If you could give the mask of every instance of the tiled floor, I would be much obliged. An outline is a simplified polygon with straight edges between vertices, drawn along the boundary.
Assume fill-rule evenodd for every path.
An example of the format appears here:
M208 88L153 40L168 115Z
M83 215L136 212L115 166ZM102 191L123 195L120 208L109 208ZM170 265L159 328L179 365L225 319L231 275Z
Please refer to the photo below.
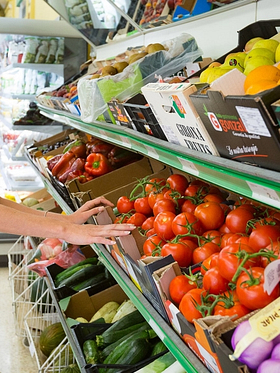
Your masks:
M38 368L34 358L32 358L28 347L25 347L23 341L23 337L18 337L15 333L15 326L12 305L12 294L8 279L8 268L0 268L0 313L1 317L0 326L0 373L10 373L14 372L21 373L38 373Z

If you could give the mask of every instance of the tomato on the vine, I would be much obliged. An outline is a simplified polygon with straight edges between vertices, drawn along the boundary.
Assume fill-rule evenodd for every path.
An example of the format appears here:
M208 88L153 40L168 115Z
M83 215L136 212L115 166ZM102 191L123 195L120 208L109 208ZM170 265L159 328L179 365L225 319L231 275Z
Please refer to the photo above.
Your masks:
M189 182L187 178L184 175L180 174L172 174L166 180L172 190L176 190L177 191L183 195L185 191L189 184Z
M197 206L197 203L192 199L186 199L181 206L181 212L186 212L191 213L193 214Z
M240 207L238 207L227 214L225 222L230 231L234 233L246 233L247 231L247 224L250 220L254 219L254 213L251 211L247 209Z
M145 197L141 197L137 198L134 202L134 207L135 211L143 214L147 216L151 215L153 211L148 202L148 198L147 196Z
M272 251L274 255L276 255L278 260L280 257L280 242L278 241L274 242L273 242L266 247L265 250L266 251ZM261 256L260 262L261 260L261 266L265 268L269 263L277 259L272 257L270 258L268 258L264 256Z
M154 204L153 209L153 215L156 216L161 212L167 211L174 212L172 213L176 214L176 204L170 199L169 199L164 198L159 200Z
M220 247L214 243L208 242L196 248L193 252L193 260L192 258L193 264L196 264L202 262L209 257L214 253L218 253L220 251Z
M132 201L126 196L122 196L118 198L116 206L120 214L121 213L127 213L133 210L134 210L134 201Z
M242 261L242 258L239 258L241 250L243 253L253 254L254 252L251 247L245 244L239 243L233 243L233 244L226 246L220 251L218 265L221 275L229 281L231 281L237 270ZM244 268L248 268L250 267L259 265L259 258L251 258L246 261L243 265Z
M204 274L203 279L203 288L211 294L215 294L217 295L224 292L228 289L228 285L229 281L225 279L225 278L221 276L219 269L217 266L215 266L211 268Z
M146 194L148 194L153 191L157 192L159 190L166 185L166 179L162 178L156 178L156 177L148 180L145 186L145 190Z
M142 225L147 218L144 214L136 212L128 218L127 222L128 224L132 224L138 227L142 226Z
M234 233L228 238L227 243L228 244L237 243L241 243L249 245L249 236L247 234L243 233Z
M262 225L252 231L249 236L249 244L255 252L258 252L259 250L264 248L271 243L280 239L280 227L277 225Z
M236 291L232 291L230 290L225 292L222 296L219 301L214 308L213 315L217 316L217 315L230 317L232 320L236 320L246 315L252 311L247 308L242 304L241 304L236 294Z
M199 220L204 228L204 230L216 230L220 228L224 222L225 220L225 214L223 209L220 205L219 203L213 202L206 202L199 204L196 208L194 214Z
M184 235L188 234L201 236L202 232L203 232L201 222L196 218L194 214L185 212L178 214L174 219L172 223L172 229L174 233L174 235ZM187 238L192 239L197 239L196 237L192 237L190 236Z
M202 296L206 295L205 289L201 289L197 288L196 289L192 289L187 292L182 298L179 304L179 309L180 311L187 320L191 323L193 323L195 318L196 319L201 318L202 316L201 312L198 310L196 306L202 304Z
M241 303L251 310L255 310L263 308L273 301L279 297L279 284L275 287L270 295L264 290L264 268L260 267L252 267L246 272L242 272L239 276L236 283L236 293L238 298Z
M169 242L164 244L161 250L161 255L164 257L170 255L174 258L175 261L177 261L180 267L187 267L191 265L192 259L192 254L193 252L191 248L187 245L186 245L182 242Z
M189 279L188 279L186 275L182 274L175 277L170 281L169 288L170 298L171 296L172 301L178 305L180 302L182 298L189 290L197 288L197 284L193 281Z
M141 227L144 231L147 231L153 228L154 227L154 223L155 217L153 216L151 216L147 218L143 223Z
M150 256L154 254L156 254L156 256L159 256L159 254L154 252L156 249L160 249L166 242L156 235L153 235L146 239L143 245L143 251L145 255Z
M207 258L203 261L202 260L200 271L203 276L209 269L214 267L218 265L219 252L216 252L212 254Z
M148 196L148 202L151 209L153 209L154 206L156 202L160 200L165 198L164 196L165 192L150 192Z
M155 218L154 225L154 227L156 234L166 241L172 239L175 235L172 229L172 223L176 215L174 213L166 211L167 212L162 212L158 214Z
M216 193L212 193L211 195L210 193L206 195L203 200L205 201L203 202L215 202L220 204L221 203L224 201L224 197L220 194Z
M203 244L210 241L211 242L216 244L219 245L221 244L222 236L222 234L217 230L207 230L209 231L205 231L202 235L205 239L201 238L201 244Z

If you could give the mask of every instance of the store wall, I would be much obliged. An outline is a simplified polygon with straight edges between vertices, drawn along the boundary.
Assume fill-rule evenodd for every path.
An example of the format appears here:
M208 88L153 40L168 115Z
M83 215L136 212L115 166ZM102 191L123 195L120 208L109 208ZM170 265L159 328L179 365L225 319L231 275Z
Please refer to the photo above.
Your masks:
M23 0L18 7L19 0L9 0L5 8L5 17L10 18L25 18L29 19L48 20L54 20L59 18L59 16L51 7L46 4L44 0Z

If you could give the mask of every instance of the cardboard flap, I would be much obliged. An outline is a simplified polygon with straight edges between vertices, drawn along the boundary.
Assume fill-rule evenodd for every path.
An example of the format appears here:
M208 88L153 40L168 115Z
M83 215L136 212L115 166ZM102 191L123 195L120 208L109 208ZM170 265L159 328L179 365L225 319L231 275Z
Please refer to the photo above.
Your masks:
M230 95L243 95L245 94L244 89L244 84L246 77L242 72L235 68L219 78L214 81L210 86L210 90L214 90L219 91L225 96Z

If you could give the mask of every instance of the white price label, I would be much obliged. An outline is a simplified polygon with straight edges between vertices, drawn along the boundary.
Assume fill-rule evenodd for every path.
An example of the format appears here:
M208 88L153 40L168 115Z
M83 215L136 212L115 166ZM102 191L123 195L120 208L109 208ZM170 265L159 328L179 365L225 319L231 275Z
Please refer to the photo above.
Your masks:
M178 159L182 165L183 167L183 171L184 171L196 176L199 176L199 172L194 163L185 159L178 157Z
M159 159L159 155L155 149L149 146L146 146L145 144L146 151L147 149L147 154L148 156L153 158L155 159Z
M267 128L266 124L264 121L259 109L255 108L236 106L236 109L239 114L246 129L249 134L253 134L267 137L271 137L270 133Z
M280 279L280 259L273 261L269 264L266 267L264 273L264 290L270 295L277 284L279 283Z
M213 356L201 345L196 340L196 343L200 353L204 360L209 370L214 373L219 373L220 371L218 366Z
M261 198L263 202L270 202L271 205L271 200L273 200L275 206L275 202L278 202L275 207L279 207L280 205L280 199L276 191L270 188L266 187L247 181L247 183L250 188L252 192L252 198L259 200L261 196Z

